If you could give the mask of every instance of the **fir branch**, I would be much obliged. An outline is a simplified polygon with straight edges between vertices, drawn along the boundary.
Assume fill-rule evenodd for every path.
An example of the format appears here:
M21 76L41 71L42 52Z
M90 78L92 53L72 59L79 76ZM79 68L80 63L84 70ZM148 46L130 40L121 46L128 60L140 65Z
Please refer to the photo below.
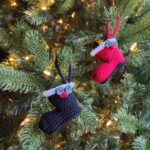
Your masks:
M124 17L128 18L128 16L130 16L134 13L135 9L141 1L142 0L127 0L129 1L125 4L123 9L118 9L121 10L122 10L122 12L121 16Z
M129 68L134 68L140 66L142 63L142 55L140 51L141 50L136 49L138 50L130 51L130 53L127 58L127 62L126 60L127 64L128 66L129 64Z
M95 113L86 108L85 106L81 105L82 109L82 111L80 115L76 120L72 121L70 125L70 129L68 129L72 131L71 137L73 138L77 138L76 139L83 135L84 134L89 133L87 132L95 133L97 128L100 126L99 123L98 118L95 114Z
M74 4L74 0L67 0L61 1L57 0L55 3L57 4L57 13L61 14L65 13L72 8Z
M75 93L76 95L79 100L79 102L80 102L90 109L91 111L92 109L92 104L94 100L92 96L91 98L91 95L82 88L80 87L75 89Z
M131 41L136 41L140 43L142 39L144 42L145 40L150 39L149 36L150 38L150 31L149 30L150 26L149 25L148 29L145 30L136 34L137 35L133 36Z
M8 67L1 66L0 69L0 88L5 91L5 90L14 91L19 91L24 93L31 92L41 92L39 91L43 90L43 86L38 80L36 77L26 73L16 70L14 70Z
M150 80L150 76L149 71L150 73L150 67L148 67L150 60L150 53L149 49L150 45L149 41L143 41L140 45L140 50L141 48L143 58L142 59L142 65L137 68L136 74L136 78L138 81L139 82L142 84L148 85L146 84L148 84Z
M139 127L140 129L144 129L149 130L150 128L150 119L149 121L150 115L150 109L147 110L142 112L139 118Z
M26 150L27 149L33 150L38 149L39 149L44 141L44 136L40 130L34 127L35 123L36 123L37 115L36 117L34 113L32 117L32 113L30 112L28 117L29 121L22 127L21 128L19 131L18 136L19 134L19 141L22 148Z
M149 150L150 148L149 139L145 138L147 137L141 136L137 136L139 137L135 138L133 143L132 144L133 150Z
M46 12L42 11L38 8L34 7L31 8L25 11L25 16L27 21L31 23L33 25L37 26L48 21L49 18L50 20L51 16L46 14Z
M103 35L95 33L94 32L84 31L80 31L80 32L72 34L69 34L66 40L66 43L71 45L72 43L75 49L76 47L76 49L83 48L81 46L92 43L93 42L99 39Z
M72 48L67 46L65 46L59 50L58 57L59 64L65 66L69 64L74 64L76 59L74 58L76 58L76 54L74 53L73 52Z
M9 36L5 30L1 28L0 29L0 46L3 47L8 47L9 46L9 42L10 42Z
M120 131L124 133L135 134L138 127L138 119L134 116L130 114L126 114L128 113L124 110L122 109L121 108L115 116L118 118L119 122L119 129L122 130Z
M21 97L21 99L13 101L10 105L8 109L8 111L11 116L18 117L18 118L23 115L28 111L29 111L32 105L31 106L32 100L28 98L28 100L26 96L23 97Z
M24 0L27 2L32 5L34 5L38 3L40 1L38 0Z
M30 30L30 28L28 24L23 21L19 21L21 22L18 22L15 24L16 28L17 31L21 33L25 33L26 31Z
M97 120L99 120L95 113L94 113L88 109L84 106L82 106L82 110L81 114L78 119L80 121L77 123L81 124L80 123L83 125L83 129L84 128L84 124L86 128L84 130L85 132L86 133L90 131L91 133L95 133L96 129L100 126L99 123L99 121Z
M18 133L19 142L22 148L26 150L27 149L33 150L38 149L42 149L44 148L51 149L51 145L50 143L48 144L46 139L45 139L44 135L38 128L38 123L39 117L40 117L42 112L41 108L43 105L41 106L41 103L46 104L46 103L43 98L39 96L35 99L33 99L32 104L33 107L30 110L28 114L22 122L19 130Z
M70 142L69 140L69 144L68 142L65 148L65 150L82 150L81 146L80 145L80 141L75 140L71 140Z
M143 0L143 2L140 8L139 9L140 14L142 14L142 15L146 13L150 13L150 0Z
M30 30L30 28L28 24L23 21L20 21L16 23L15 26L13 33L13 36L11 38L11 47L13 47L13 51L14 49L17 53L17 54L21 55L21 56L26 54L25 48L25 44L24 37L26 32ZM15 42L18 41L17 43Z
M125 30L120 32L119 36L119 40L123 43L124 42L134 42L136 41L141 42L143 39L142 38L146 39L144 40L149 39L149 35L150 23L149 17L150 16L146 15L144 16L137 22L136 23L136 24L128 26Z
M35 65L42 71L46 69L50 64L50 56L46 48L47 44L43 37L42 38L39 32L34 30L31 30L27 32L26 35L25 39L28 50L34 55Z
M114 139L108 134L103 134L102 132L102 134L95 136L97 137L92 140L88 141L87 141L86 145L85 150L120 150L119 142Z
M124 91L122 99L123 101L121 108L127 112L127 113L132 112L133 107L136 101L135 94L135 90L136 92L135 88L136 90L138 85L133 75L129 74L125 74L124 76L124 80L122 80L123 85L124 83L124 89L123 87Z

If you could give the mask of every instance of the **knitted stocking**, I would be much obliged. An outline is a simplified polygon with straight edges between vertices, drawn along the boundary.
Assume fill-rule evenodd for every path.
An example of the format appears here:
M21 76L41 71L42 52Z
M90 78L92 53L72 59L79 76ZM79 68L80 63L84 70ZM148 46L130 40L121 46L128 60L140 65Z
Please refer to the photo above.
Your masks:
M118 22L115 28L112 36L110 36L109 27L108 28L108 23L106 23L106 31L107 39L103 44L99 45L96 49L92 50L91 55L92 56L97 56L95 57L105 63L103 63L95 69L93 70L92 75L92 79L96 82L101 83L105 83L110 77L116 73L117 69L118 69L123 66L123 65L125 62L125 58L122 53L118 46L116 38L115 38L119 28L121 21L119 16L117 16Z
M64 125L64 124L73 119L79 115L81 111L81 109L78 105L76 101L76 98L73 92L73 89L74 85L72 81L71 83L71 64L69 67L69 72L68 83L66 83L66 81L63 76L59 67L57 59L55 64L59 74L61 76L62 82L63 84L57 87L44 92L43 95L47 97L48 97L49 101L57 108L55 110L50 112L45 112L47 113L43 114L39 122L39 128L44 132L47 134L50 134L57 131L63 127Z

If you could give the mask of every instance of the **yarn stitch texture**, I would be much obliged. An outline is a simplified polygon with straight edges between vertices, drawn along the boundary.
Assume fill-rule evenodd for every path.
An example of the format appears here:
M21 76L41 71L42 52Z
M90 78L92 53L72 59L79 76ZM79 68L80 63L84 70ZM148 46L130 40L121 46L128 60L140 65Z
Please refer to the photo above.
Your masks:
M91 76L94 81L102 84L106 82L109 78L115 74L117 70L123 66L125 62L125 58L122 53L120 49L116 46L118 45L115 38L117 33L119 29L119 27L121 23L120 17L118 15L117 17L118 21L113 33L111 37L108 24L108 21L106 24L106 30L107 40L95 49L91 51L91 56L95 56L98 60L102 61L103 63L98 66L98 67L94 69Z
M70 87L67 91L69 92L67 94L65 93L66 91L60 92L60 93L56 90L57 91L49 89L50 93L49 94L46 90L45 96L48 96L49 102L56 108L53 111L44 113L41 117L39 121L39 127L43 132L47 134L51 134L59 130L64 127L64 125L70 121L80 115L81 109L78 104L75 96L73 91L73 87L72 87L70 92ZM72 77L72 73L71 64L69 67L68 84L67 82L64 78L62 74L58 64L58 60L56 59L55 65L58 72L61 77L62 81L63 84L60 86L58 86L63 88L63 90L66 89L67 85L73 86ZM60 97L61 94L64 94L65 96Z

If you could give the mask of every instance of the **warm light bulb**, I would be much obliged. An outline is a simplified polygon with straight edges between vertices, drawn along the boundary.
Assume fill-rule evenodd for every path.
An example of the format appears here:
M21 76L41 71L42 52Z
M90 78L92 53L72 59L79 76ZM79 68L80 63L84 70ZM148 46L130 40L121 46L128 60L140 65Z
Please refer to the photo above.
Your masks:
M59 75L58 75L54 78L58 80L59 79Z
M72 18L74 18L76 13L74 11L71 15Z
M27 118L25 119L24 119L20 125L22 125L20 126L24 125L30 121L30 120L31 119Z
M114 136L114 139L120 139L120 137L118 136Z
M85 86L88 84L84 83L81 85Z
M106 124L107 128L108 127L112 124L112 121L110 119Z
M64 27L66 31L69 27L69 24L65 24Z
M113 5L114 7L115 5L115 0L112 1Z
M46 51L47 50L49 49L49 45L47 43L45 46Z
M46 76L50 76L51 74L51 72L47 70L43 71L43 72Z
M24 13L29 16L32 16L32 13L29 11L25 11Z
M43 25L42 28L44 32L45 32L48 27L47 25Z
M119 103L117 102L119 101L115 101L115 104Z
M23 59L28 60L31 58L28 56L27 56Z
M54 4L55 1L53 0L51 0L51 4Z
M11 5L12 7L16 7L17 5L17 3L16 2L12 2Z
M118 121L118 118L114 117L114 120L117 121Z
M137 44L137 42L136 42L132 44L130 48L131 52L132 51L136 48Z
M7 99L11 102L13 102L13 100L11 98Z
M55 147L56 149L60 148L60 145L58 143Z
M10 61L14 61L14 58L10 57L9 60Z
M58 43L54 43L55 46L59 46L59 44Z
M48 7L44 6L40 8L45 11L46 10L48 9L46 8Z
M63 23L63 19L59 19L57 22L61 24Z

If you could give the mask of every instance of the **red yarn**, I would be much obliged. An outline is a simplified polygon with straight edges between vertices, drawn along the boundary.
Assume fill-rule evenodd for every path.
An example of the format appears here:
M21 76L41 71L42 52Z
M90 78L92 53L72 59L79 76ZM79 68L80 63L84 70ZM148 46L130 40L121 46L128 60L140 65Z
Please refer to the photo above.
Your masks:
M68 96L67 92L65 92L59 95L60 98L64 98L68 97Z
M115 71L119 65L124 63L125 62L125 58L122 53L120 49L115 47L113 45L107 48L108 47L106 47L98 52L95 56L96 56L96 58L103 62L104 62L104 63L100 65L95 69L93 70L92 75L92 79L96 82L101 83L105 83L110 76L111 78L111 76ZM116 35L119 29L120 23L121 23L120 18L121 17L117 16L118 21L113 33L111 37L108 24L107 21L105 26L106 32L106 34L108 39L111 38L115 38Z
M108 47L110 48L105 48L101 51L98 54L97 52L96 58L104 62L106 62L100 65L95 69L93 70L92 75L92 79L96 82L102 83L106 82L109 77L111 77L111 76L113 72L117 67L117 66L125 61L125 57L124 57L119 49L114 47Z
M105 26L106 34L107 38L110 38L110 35L108 22L106 22Z

